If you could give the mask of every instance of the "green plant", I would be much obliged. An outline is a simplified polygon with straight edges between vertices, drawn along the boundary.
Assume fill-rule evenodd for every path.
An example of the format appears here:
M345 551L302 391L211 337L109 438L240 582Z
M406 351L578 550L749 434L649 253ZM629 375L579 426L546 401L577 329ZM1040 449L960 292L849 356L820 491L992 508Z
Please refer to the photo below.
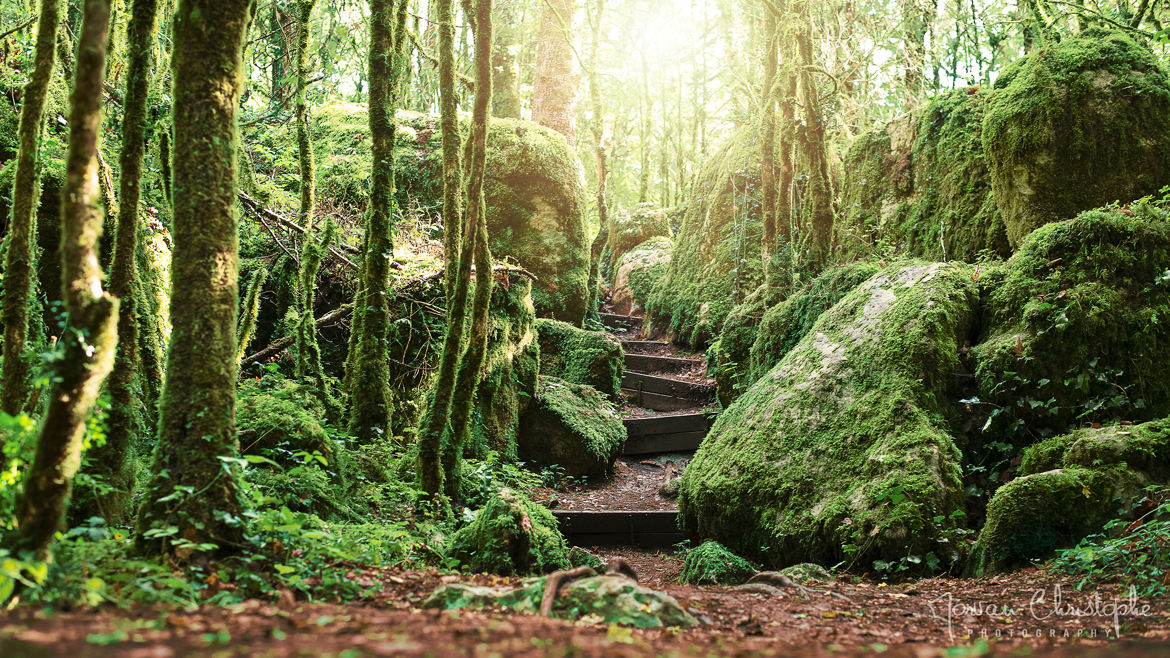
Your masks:
M1134 587L1138 596L1147 597L1167 593L1170 582L1170 486L1160 485L1147 488L1147 494L1135 503L1134 507L1106 524L1103 532L1087 536L1076 547L1060 551L1051 564L1058 570L1069 574L1081 576L1077 589L1106 582L1119 582Z

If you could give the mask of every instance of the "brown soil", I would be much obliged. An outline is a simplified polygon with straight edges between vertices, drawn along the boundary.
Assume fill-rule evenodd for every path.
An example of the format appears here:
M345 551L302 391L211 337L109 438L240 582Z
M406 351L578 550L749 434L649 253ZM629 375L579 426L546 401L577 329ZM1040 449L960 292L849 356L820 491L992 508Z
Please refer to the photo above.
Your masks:
M142 609L126 610L107 608L56 613L24 606L0 618L0 655L11 658L122 656L135 657L203 656L221 658L252 656L651 656L815 656L884 653L895 656L956 656L1045 654L1083 656L1170 655L1170 602L1166 597L1137 604L1150 606L1144 615L1122 614L1115 627L1112 617L1052 614L1055 587L1062 586L1063 604L1092 608L1090 597L1074 590L1075 582L1035 568L1000 577L968 580L934 578L902 585L846 580L808 585L808 599L795 590L753 594L735 588L665 585L665 589L704 623L695 629L629 629L584 621L576 623L502 611L443 612L418 608L432 588L458 577L431 571L370 570L358 575L381 584L382 593L366 601L345 604L298 602L287 592L270 600L250 600L232 607L205 606L195 610ZM599 551L602 557L620 555L630 561L652 587L673 579L680 562L671 556ZM961 652L947 648L975 643L986 633L989 651ZM1105 587L1098 593L1106 603L1125 598L1119 587ZM515 581L483 575L461 577L484 585ZM1044 591L1043 603L1034 603L1038 591Z
M556 494L557 509L585 511L620 510L677 510L677 502L658 493L660 488L670 479L680 476L690 458L690 454L672 454L668 455L622 457L616 462L614 477L606 482L578 487Z

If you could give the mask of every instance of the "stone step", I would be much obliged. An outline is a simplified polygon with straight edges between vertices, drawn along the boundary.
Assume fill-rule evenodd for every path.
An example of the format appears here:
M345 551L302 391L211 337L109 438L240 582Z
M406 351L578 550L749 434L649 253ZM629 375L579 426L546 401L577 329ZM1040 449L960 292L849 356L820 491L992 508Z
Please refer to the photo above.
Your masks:
M666 348L671 344L666 341L640 340L622 340L623 350L627 353L652 353Z
M653 510L635 511L590 511L552 510L562 533L570 544L584 547L595 546L627 546L643 548L660 548L669 547L684 540L686 536L677 528L677 512Z
M600 313L600 321L607 327L625 331L635 332L640 331L643 325L643 318L639 316L621 315L606 313Z
M657 373L674 373L690 371L697 366L703 366L704 360L699 358L685 358L631 353L627 352L624 356L626 370L635 372L652 374Z
M686 381L636 372L627 372L623 373L621 388L631 390L689 400L693 401L693 406L710 402L715 396L715 385Z

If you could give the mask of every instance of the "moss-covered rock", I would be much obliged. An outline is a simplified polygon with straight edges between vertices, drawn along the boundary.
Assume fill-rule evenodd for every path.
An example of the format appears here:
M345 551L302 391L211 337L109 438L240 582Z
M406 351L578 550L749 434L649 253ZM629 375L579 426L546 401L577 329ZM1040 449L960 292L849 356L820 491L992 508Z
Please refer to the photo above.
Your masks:
M1006 266L984 271L978 283L985 292L982 336L974 349L979 398L995 410L984 436L1022 446L1067 431L1077 422L1143 421L1170 414L1170 381L1164 375L1163 364L1170 362L1170 324L1165 321L1170 304L1170 225L1163 205L1143 202L1119 209L1108 208L1084 212L1073 220L1045 225L1029 235Z
M472 522L452 535L447 553L461 562L464 569L475 572L484 572L507 576L535 573L547 573L569 567L567 556L568 548L551 512L529 500L520 493L509 489L502 489L478 512Z
M246 455L250 454L279 459L284 457L287 466L298 462L291 461L293 453L302 450L309 453L318 452L327 459L332 459L336 451L335 443L322 426L321 421L324 417L324 411L312 397L312 391L290 383L284 383L269 392L238 396L236 407L236 425L240 440L240 453Z
M583 475L596 478L605 477L612 473L613 465L622 450L627 437L626 429L614 404L591 387L572 383L553 377L541 376L536 397L520 420L519 439L519 455L521 459L540 465L560 465L568 475Z
M852 291L818 319L809 333L777 366L722 412L683 475L679 508L685 528L695 535L716 540L746 556L776 567L803 562L835 563L846 556L845 545L853 547L851 558L864 565L873 559L897 560L910 554L924 555L939 548L938 539L954 524L962 522L964 505L959 452L951 436L957 420L949 401L955 399L956 374L963 370L959 350L973 324L979 299L970 268L951 265L910 263L891 266Z
M652 238L661 237L669 238L671 234L669 222L665 211L649 202L642 202L629 209L624 209L610 215L608 246L611 256L611 265L616 268L628 252Z
M749 293L763 282L760 248L762 233L759 186L759 137L754 127L738 133L701 167L685 212L675 236L673 256L665 275L651 294L647 312L656 328L672 334L676 342L694 348L704 347L717 337L728 313Z
M989 166L983 151L982 126L990 93L973 88L956 90L933 99L928 105L855 139L845 155L841 216L835 227L838 240L852 252L866 253L887 248L918 257L972 261L984 253L1006 257L1011 254L1004 225L993 196Z
M540 375L555 377L574 383L591 386L616 401L620 391L622 374L624 367L624 356L621 342L611 334L581 329L564 322L543 318L536 321L535 327L540 349Z
M669 238L661 236L650 238L624 253L618 261L614 272L613 291L610 303L615 314L636 314L646 307L647 302L654 287L663 277L669 265L673 247Z
M538 314L580 325L585 313L589 258L584 186L579 163L561 135L530 121L493 118L488 136L485 193L491 250L495 258L509 257L539 277L532 295ZM317 158L317 195L360 212L368 197L371 150L368 138L368 117L365 105L342 103L313 109L314 152ZM396 196L402 211L425 222L440 214L442 202L442 168L441 137L436 116L400 111L397 116ZM257 147L256 157L272 160L293 143L292 129L275 135Z
M1119 514L1147 483L1170 481L1170 419L1162 419L1138 425L1117 425L1092 429L1081 429L1040 442L1025 451L1018 477L998 489L988 505L987 521L972 551L967 570L971 575L988 575L1044 557L1056 549L1073 546L1086 535L1099 531L1106 522Z
M1126 201L1159 191L1170 176L1170 79L1150 49L1122 32L1097 28L1047 46L1016 61L998 77L985 114L982 139L990 166L995 197L1012 245L1019 245L1028 233L1046 223L1069 218L1077 212L1118 200Z
M782 302L767 309L758 324L748 359L747 369L749 381L753 382L766 374L806 336L818 318L851 291L878 272L881 267L871 263L859 262L837 267L828 268L814 279L805 287L794 293Z
M717 542L707 541L687 553L679 580L682 584L707 585L736 585L744 583L756 573L755 567L748 561L736 555Z
M669 595L639 585L632 579L619 575L599 575L572 580L564 585L552 609L552 616L560 619L577 620L587 616L601 619L606 623L628 625L640 628L673 627L694 627L699 622L683 609L675 599ZM422 607L451 610L462 609L502 608L523 613L539 612L547 578L539 577L524 580L517 586L477 586L464 583L454 583L440 586L424 602Z
M729 405L754 381L749 374L749 364L750 350L757 337L757 332L766 310L775 303L777 294L775 289L762 284L746 297L742 303L734 307L725 319L717 340L708 351L708 361L716 379L718 399L723 406Z
M832 580L832 574L822 566L814 563L802 563L787 567L779 572L783 575L798 583L803 583L811 581L819 581L826 582Z

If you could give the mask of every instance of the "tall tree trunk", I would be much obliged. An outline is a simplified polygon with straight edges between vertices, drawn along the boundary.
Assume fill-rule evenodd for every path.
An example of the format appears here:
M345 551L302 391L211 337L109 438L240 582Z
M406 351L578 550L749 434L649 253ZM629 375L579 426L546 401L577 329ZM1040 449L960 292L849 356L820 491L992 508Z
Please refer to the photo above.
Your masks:
M650 142L652 135L651 121L652 111L652 101L649 89L649 76L645 50L644 47L641 51L641 81L642 85L639 106L640 110L639 143L640 169L639 176L638 199L639 203L647 201L649 186L650 162Z
M578 78L578 65L574 51L574 20L577 10L578 0L544 0L537 49L537 59L532 101L532 120L563 134L571 147L575 142L576 99Z
M493 81L492 108L493 116L504 118L521 118L521 103L519 93L519 59L518 55L523 28L519 0L503 0L495 4L493 24L496 29L492 53Z
M372 151L371 191L367 220L362 282L355 300L355 310L360 310L360 334L354 347L356 351L350 363L354 371L348 375L351 402L350 431L359 441L368 442L391 430L391 414L387 336L389 309L388 290L390 263L393 255L394 175L395 104L401 70L405 65L402 49L406 28L406 0L398 0L397 9L394 0L370 0L369 93L369 116Z
M238 235L236 211L237 117L244 70L242 53L253 4L252 0L180 0L175 15L172 52L174 149L183 156L174 159L172 280L170 316L173 329L160 408L158 440L154 455L153 474L139 518L139 547L156 548L182 558L194 553L227 553L244 543L238 472L229 460L239 455L234 416L236 373L236 323L238 307Z
M439 29L440 119L442 135L444 196L443 213L447 318L443 349L433 395L426 409L419 431L419 483L422 490L432 495L438 494L443 488L442 441L447 426L464 330L468 285L476 228L473 224L463 231L461 146L457 112L458 102L455 75L455 26L452 0L437 0L436 7Z
M470 334L467 347L460 363L454 389L449 440L443 454L445 491L449 499L457 500L463 447L466 443L470 418L487 350L489 310L493 281L486 220L486 205L483 193L486 159L486 140L490 118L489 112L492 90L491 50L492 46L492 0L477 0L473 26L475 38L476 93L469 136L469 176L466 212L468 226L475 226L474 257L476 270Z
M42 424L33 465L29 471L19 513L20 549L31 551L38 560L48 561L50 545L63 519L74 476L79 466L87 421L102 384L112 366L117 336L118 300L102 291L97 249L103 222L97 178L97 143L101 122L101 99L109 15L109 0L85 0L71 103L70 139L66 165L66 182L63 190L61 255L64 302L69 324L62 338L66 355L58 367L49 405Z
M818 67L813 52L810 0L796 0L796 39L799 52L801 104L804 110L805 161L808 167L807 197L810 208L811 249L813 259L819 263L824 263L830 255L833 222L832 191L828 168L827 143L825 123L814 72Z
M311 35L311 19L316 0L297 0L297 64L295 98L295 118L297 126L297 138L300 175L300 194L299 223L306 229L311 229L315 202L315 175L313 151L306 94L306 89L308 82L308 64Z
M590 256L590 269L588 283L589 303L587 307L587 318L600 322L598 315L600 276L600 261L608 240L610 230L606 194L609 171L608 164L608 155L604 141L605 129L605 115L599 81L601 29L605 0L596 0L596 10L590 17L592 39L588 75L590 102L593 114L590 126L592 136L597 179L595 194L598 216L598 234L591 245Z
M48 87L53 74L60 9L59 0L41 0L34 60L34 71L24 91L19 130L20 139L13 190L12 218L9 224L3 287L3 300L0 315L4 327L3 362L0 374L0 411L14 416L20 413L28 393L28 363L25 355L34 262L33 237L36 233L36 212L39 193L37 160L39 139L43 129L44 110Z
M118 346L108 386L111 402L107 423L106 443L92 452L96 471L113 490L99 499L95 512L113 524L124 520L133 483L134 440L142 434L144 404L140 380L139 303L144 291L138 268L138 234L141 224L138 210L145 143L147 101L150 83L151 45L157 21L158 0L134 0L128 32L129 63L123 111L122 148L120 155L119 205L115 246L109 281L109 293L120 300L118 327Z
M760 144L761 150L761 174L763 231L761 256L764 267L765 282L770 284L772 280L772 255L777 243L777 198L775 162L776 124L776 88L779 83L778 71L779 53L778 43L779 33L777 16L771 11L765 10L765 58L764 81L761 97L762 109Z

